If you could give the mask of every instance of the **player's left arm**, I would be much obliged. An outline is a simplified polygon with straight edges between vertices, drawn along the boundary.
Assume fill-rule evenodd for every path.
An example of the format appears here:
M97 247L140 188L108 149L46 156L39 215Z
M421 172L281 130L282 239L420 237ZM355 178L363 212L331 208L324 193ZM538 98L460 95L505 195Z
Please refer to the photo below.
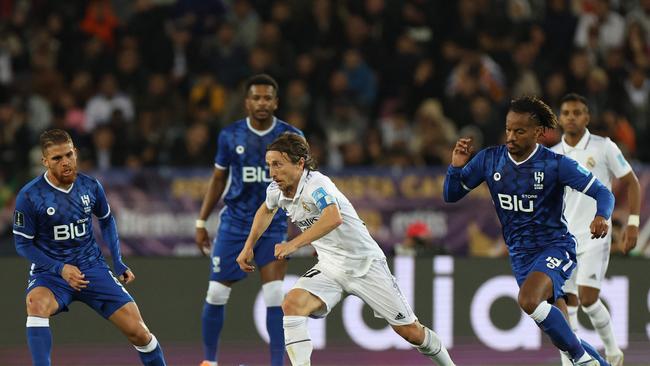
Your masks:
M590 172L573 159L565 156L560 156L558 171L558 176L561 183L583 193L595 199L597 204L597 208L595 216L590 226L592 238L601 238L605 237L609 229L607 221L611 216L614 206L614 197L610 190L605 186Z
M627 254L630 251L636 247L639 232L640 218L640 185L637 177L633 171L631 171L619 179L627 188L628 211L629 213L627 225L623 234L623 253Z
M98 219L103 239L107 245L111 254L113 261L113 269L118 278L127 284L133 281L135 277L132 271L126 266L122 260L119 237L115 220L112 214L103 188L101 184L97 181L96 199L93 212Z
M332 182L323 182L323 184L315 185L315 189L312 190L310 195L321 215L318 220L308 229L288 242L283 244L276 245L275 250L275 255L278 259L282 259L294 252L300 248L321 238L339 226L344 222L340 212L337 200L333 194L334 188Z

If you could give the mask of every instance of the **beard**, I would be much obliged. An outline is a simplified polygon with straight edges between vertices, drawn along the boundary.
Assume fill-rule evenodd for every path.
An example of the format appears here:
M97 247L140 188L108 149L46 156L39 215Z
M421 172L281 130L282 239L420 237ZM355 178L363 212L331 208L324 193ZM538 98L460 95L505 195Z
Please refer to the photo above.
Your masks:
M73 184L72 183L76 180L77 176L77 170L76 168L72 168L70 173L66 174L62 172L57 173L59 174L55 174L55 176L59 183L67 185Z

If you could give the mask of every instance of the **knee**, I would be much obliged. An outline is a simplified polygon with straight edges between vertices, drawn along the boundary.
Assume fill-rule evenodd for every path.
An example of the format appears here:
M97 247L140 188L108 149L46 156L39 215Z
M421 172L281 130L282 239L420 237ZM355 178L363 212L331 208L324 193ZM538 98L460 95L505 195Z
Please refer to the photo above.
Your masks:
M300 303L296 297L297 296L292 296L290 292L284 299L282 302L282 308L284 315L298 315L299 309L301 308Z
M417 346L421 345L424 341L424 328L416 322L408 325L398 326L393 326L394 331L403 338L410 343Z
M208 304L215 305L224 305L227 303L232 289L229 287L219 282L215 281L210 281L205 300Z
M133 326L128 328L124 332L127 337L132 344L138 346L144 346L148 344L152 339L152 335L146 326L143 322L138 322Z
M538 298L522 292L520 292L518 298L518 303L522 310L528 314L532 314L541 302Z
M56 311L58 304L54 298L47 296L42 296L29 294L26 299L26 304L27 314L31 316L36 316L46 318L48 318L52 313Z
M584 307L588 307L594 304L599 299L598 294L586 293L581 293L580 296L580 305Z

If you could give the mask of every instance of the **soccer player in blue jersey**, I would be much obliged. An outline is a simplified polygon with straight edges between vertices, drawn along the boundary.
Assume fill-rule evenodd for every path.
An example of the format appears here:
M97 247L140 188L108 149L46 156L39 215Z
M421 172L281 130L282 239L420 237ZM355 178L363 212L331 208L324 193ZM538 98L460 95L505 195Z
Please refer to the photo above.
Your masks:
M122 261L116 225L102 186L96 179L77 172L77 153L70 135L62 130L54 129L43 132L40 137L43 164L47 171L23 187L17 196L13 227L17 252L32 262L26 293L27 323L27 338L34 366L50 365L52 338L49 326L49 317L66 310L72 301L84 302L122 331L136 348L144 365L165 365L163 352L154 335L148 330L132 297L118 280L128 285L136 276ZM113 261L114 274L107 265L93 234L92 214L98 218L103 238L108 245Z
M610 191L589 172L575 161L539 145L537 141L547 128L556 128L557 120L551 109L537 97L522 97L512 101L506 119L506 144L481 150L471 161L472 144L470 139L462 138L458 140L453 150L451 163L444 182L444 198L446 202L456 202L483 182L487 182L503 231L503 236L508 247L512 269L520 289L518 300L520 306L538 325L561 351L566 352L575 365L588 366L609 365L591 346L577 337L570 327L562 310L566 311L565 295L562 288L576 266L576 240L568 230L563 214L565 185L593 197L597 203L597 211L589 228L594 238L604 237L608 230L607 222L613 210L614 198Z
M209 253L210 245L205 223L221 196L226 204L220 215L220 223L211 251L210 279L202 315L202 332L204 347L204 360L200 366L216 366L219 339L225 316L225 306L230 296L232 284L246 277L246 273L240 269L236 260L249 234L255 213L265 199L267 185L271 182L265 160L266 146L286 131L302 134L299 130L273 116L278 104L278 85L272 77L262 74L252 77L245 84L245 105L248 117L237 121L224 128L219 134L215 165L196 225L196 243L204 254ZM270 339L271 366L281 366L284 362L284 343L282 303L283 298L282 283L288 262L274 258L274 244L286 240L287 220L284 213L277 213L269 229L262 237L255 248L254 256L260 271L263 295L267 308L266 324Z

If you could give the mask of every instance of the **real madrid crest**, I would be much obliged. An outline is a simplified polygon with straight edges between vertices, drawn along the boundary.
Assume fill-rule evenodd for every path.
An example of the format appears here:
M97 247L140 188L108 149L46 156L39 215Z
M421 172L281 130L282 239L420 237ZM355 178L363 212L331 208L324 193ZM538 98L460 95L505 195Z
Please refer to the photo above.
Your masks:
M303 201L301 201L303 209L307 212L310 212L310 210L307 204Z
M586 162L586 166L591 169L595 168L596 162L594 158L590 156L587 160Z

